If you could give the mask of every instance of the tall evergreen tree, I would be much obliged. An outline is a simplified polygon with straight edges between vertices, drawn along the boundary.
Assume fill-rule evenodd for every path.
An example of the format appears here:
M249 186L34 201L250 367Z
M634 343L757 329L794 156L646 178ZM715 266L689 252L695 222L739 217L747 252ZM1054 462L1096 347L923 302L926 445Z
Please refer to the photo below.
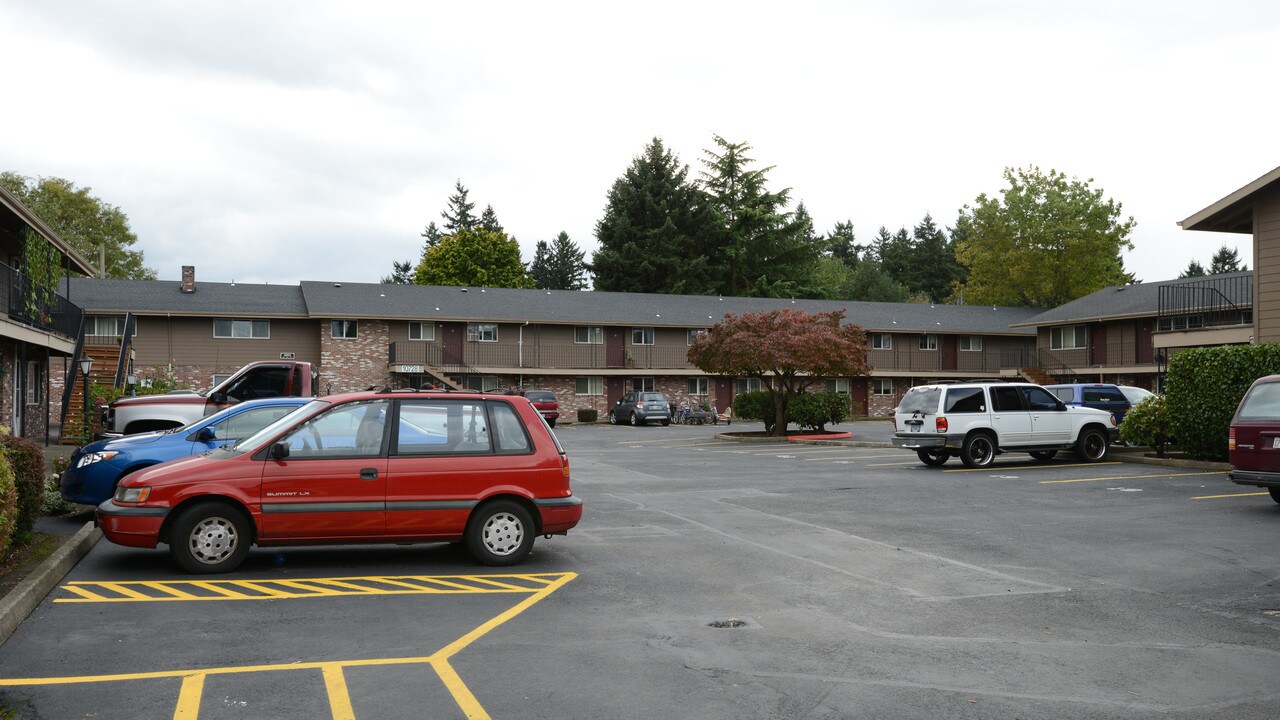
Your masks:
M594 275L594 287L598 290L660 293L709 294L717 289L711 273L717 259L708 243L715 230L705 194L687 179L688 169L655 137L609 190L604 216L595 225L599 248L594 252L589 269Z
M1218 274L1247 271L1248 269L1247 265L1241 266L1238 251L1223 244L1217 252L1212 256L1209 270L1209 274Z
M529 276L535 289L553 289L552 266L552 252L548 242L540 240L536 244L534 257L529 268Z
M855 267L858 263L862 248L856 244L856 239L852 222L848 220L842 222L837 222L827 237L830 255L850 267Z
M721 271L718 290L723 294L763 297L806 297L816 292L812 282L823 244L806 235L804 222L785 209L789 202L789 189L773 192L766 188L767 174L773 167L751 168L755 161L748 154L752 147L744 142L732 143L717 135L712 135L716 148L704 151L701 184L710 197L713 211L719 224L719 251L715 255Z
M499 233L504 232L504 229L499 222L492 205L487 205L485 209L482 213L479 220L479 227L487 231Z
M569 237L566 231L561 231L554 242L551 253L552 281L551 289L580 290L587 288L586 276L585 253Z
M425 239L424 246L424 251L438 244L443 234L434 222L430 222L421 235Z
M407 260L405 261L393 261L393 270L392 274L381 278L381 284L412 284L414 272L414 268L411 262Z
M455 184L455 194L448 199L448 206L441 214L444 224L444 234L453 234L461 230L473 230L476 226L476 219L473 213L474 203L468 201L469 190L458 179Z
M1197 260L1193 259L1189 263L1179 276L1180 279L1186 278L1203 277L1207 274L1205 268Z
M518 243L503 233L497 233L477 228L473 230L462 230L443 237L438 245L428 250L415 270L414 283L428 285L527 288L531 286L521 259Z
M892 235L885 227L880 226L873 244L874 254L880 265L882 271L898 284L908 287L914 285L912 249L910 237L904 227Z
M955 258L954 247L948 240L944 231L936 225L929 213L913 230L912 265L912 283L907 286L910 291L923 295L936 304L945 301L952 293L953 283L964 280L963 270Z

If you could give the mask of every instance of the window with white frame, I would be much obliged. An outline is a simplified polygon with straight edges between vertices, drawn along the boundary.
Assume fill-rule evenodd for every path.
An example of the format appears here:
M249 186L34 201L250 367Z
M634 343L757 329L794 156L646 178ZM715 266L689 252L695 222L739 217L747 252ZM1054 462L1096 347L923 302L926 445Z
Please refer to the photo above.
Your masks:
M577 344L603 344L603 328L599 326L576 326L574 330L574 342Z
M497 342L498 338L498 328L497 324L489 323L469 323L467 327L467 337L468 341L479 342Z
M937 350L938 346L938 335L934 334L924 334L920 336L919 347L920 350Z
M270 339L270 320L214 319L213 324L214 338L243 339Z
M655 387L654 378L650 376L648 377L636 377L632 379L632 390L636 392L654 391Z
M632 345L654 345L654 329L651 327L634 327L632 330Z
M876 350L892 350L892 335L888 333L871 333L870 336L871 349Z
M484 392L490 391L496 389L499 385L499 377L491 375L468 375L463 382L464 387L468 390Z
M691 346L695 339L708 331L704 327L699 329L689 329L687 332L687 345Z
M109 336L123 336L125 321L125 316L87 316L85 320L86 324L86 335L111 337ZM135 321L133 336L137 336L137 325Z
M983 338L978 336L961 336L959 339L959 351L981 351L983 348Z
M1086 325L1081 325L1053 327L1050 330L1050 346L1052 350L1059 350L1082 349L1086 347Z
M872 391L874 395L883 396L894 395L894 384L892 378L872 378Z
M356 320L331 320L331 337L335 339L356 339L358 336L358 326Z
M25 401L27 405L39 405L42 400L42 390L43 386L42 369L41 363L37 361L27 361L26 366L25 389Z
M828 391L831 392L850 394L850 380L847 378L833 378L828 380Z
M413 321L408 323L408 336L410 340L435 341L435 322Z
M604 381L603 377L594 376L576 377L575 386L575 394L582 396L596 396L604 394Z
M749 392L760 391L762 387L761 379L753 377L751 378L740 378L735 381L736 393L739 394Z
M702 378L688 378L687 395L704 396L709 395L709 379L704 377Z
M212 385L209 387L216 387L224 382L232 376L232 373L216 373L212 375Z

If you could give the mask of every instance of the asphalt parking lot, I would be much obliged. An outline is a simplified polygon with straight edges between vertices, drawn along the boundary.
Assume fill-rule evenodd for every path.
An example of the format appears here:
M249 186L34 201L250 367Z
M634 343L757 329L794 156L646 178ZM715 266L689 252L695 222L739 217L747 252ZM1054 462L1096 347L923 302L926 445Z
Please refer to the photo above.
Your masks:
M513 569L483 568L449 545L255 550L236 574L196 578L179 572L165 553L98 544L0 650L0 708L19 718L626 718L675 717L718 718L1274 718L1280 705L1280 504L1230 483L1222 472L1112 462L1081 464L1067 453L1047 465L1005 454L990 469L926 468L911 453L884 448L726 442L713 435L735 427L567 427L557 431L571 458L575 492L587 502L583 524L566 537L539 539L528 562ZM888 438L888 423L855 423L855 441Z

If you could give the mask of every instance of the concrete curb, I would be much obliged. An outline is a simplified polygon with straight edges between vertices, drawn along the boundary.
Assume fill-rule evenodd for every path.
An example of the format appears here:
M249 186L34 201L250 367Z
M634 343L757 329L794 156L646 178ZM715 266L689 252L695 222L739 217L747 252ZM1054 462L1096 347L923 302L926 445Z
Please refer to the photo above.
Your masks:
M54 588L80 559L84 557L103 535L90 521L51 555L34 571L0 601L0 644L4 643L17 629L27 617Z

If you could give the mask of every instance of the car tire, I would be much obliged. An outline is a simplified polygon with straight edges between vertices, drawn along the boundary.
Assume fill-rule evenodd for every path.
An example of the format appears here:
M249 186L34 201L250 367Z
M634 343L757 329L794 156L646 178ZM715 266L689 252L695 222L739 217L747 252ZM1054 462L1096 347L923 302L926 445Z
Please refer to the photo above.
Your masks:
M671 424L670 420L662 420L661 423L663 427L667 427Z
M1032 458L1038 461L1044 462L1052 459L1056 456L1057 452L1056 450L1049 450L1045 451L1032 451L1029 453Z
M549 427L554 428L556 424L556 419L548 419L547 422Z
M615 413L611 411L608 417L610 425L618 425L618 419Z
M194 574L209 574L230 572L240 565L248 552L252 541L252 533L250 521L241 510L222 502L207 501L199 503L188 508L177 518L170 532L170 554L184 570Z
M1268 488L1270 494L1272 498L1275 502L1280 503L1280 488L1274 487Z
M1102 460L1106 457L1108 450L1108 438L1103 431L1096 429L1085 429L1080 436L1075 447L1075 452L1080 459L1086 462L1097 462Z
M530 515L524 507L514 501L500 500L483 505L473 513L467 527L465 540L469 551L477 561L488 566L508 566L517 564L524 560L531 550L536 532L536 528Z
M916 451L919 458L924 464L935 467L944 465L951 455L948 450L937 450L921 449Z
M996 454L996 446L993 437L983 432L976 432L971 434L966 438L962 447L960 456L964 465L969 468L982 468L990 466L993 462Z
M638 416L635 412L631 412L629 420L631 426L638 426L642 424L642 421L638 417Z

